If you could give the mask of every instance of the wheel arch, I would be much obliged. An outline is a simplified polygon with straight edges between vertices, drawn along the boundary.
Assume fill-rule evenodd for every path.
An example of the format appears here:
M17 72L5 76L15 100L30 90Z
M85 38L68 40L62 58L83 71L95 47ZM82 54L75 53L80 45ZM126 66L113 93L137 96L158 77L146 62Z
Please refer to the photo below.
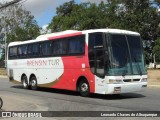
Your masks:
M21 76L21 81L22 83L22 79L24 76L28 77L27 76L24 72ZM27 80L28 80L29 79L27 79Z
M32 73L29 78L29 83L31 80L31 79L33 76L36 77L35 74Z
M89 88L90 86L88 79L84 76L80 76L77 80L76 85L76 91L79 92L79 85L81 81L85 81L88 82Z

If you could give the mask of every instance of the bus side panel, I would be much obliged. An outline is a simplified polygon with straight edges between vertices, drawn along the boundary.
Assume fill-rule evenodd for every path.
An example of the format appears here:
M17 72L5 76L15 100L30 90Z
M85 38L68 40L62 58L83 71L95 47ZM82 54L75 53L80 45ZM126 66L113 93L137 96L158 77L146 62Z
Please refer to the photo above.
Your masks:
M85 48L86 50L85 55L79 56L74 56L62 57L63 64L64 66L64 70L63 74L59 80L56 84L51 87L53 88L57 88L71 90L76 90L76 86L78 78L82 76L83 76L88 80L90 87L90 91L91 93L95 93L95 77L91 72L89 67L88 56L88 49L87 44Z
M59 80L56 84L51 87L54 88L58 88L70 90L76 90L76 85L77 81L80 76L84 76L88 81L90 86L90 90L93 94L95 90L94 85L95 87L94 82L94 76L90 71L90 69L86 68L85 56L73 56L71 57L62 57L62 59L64 66L64 72L60 79Z

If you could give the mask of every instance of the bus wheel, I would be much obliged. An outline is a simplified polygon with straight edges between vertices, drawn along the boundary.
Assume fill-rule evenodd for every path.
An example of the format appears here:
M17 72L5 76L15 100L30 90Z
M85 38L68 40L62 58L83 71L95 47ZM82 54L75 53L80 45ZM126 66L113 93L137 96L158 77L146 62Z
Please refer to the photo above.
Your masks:
M22 78L22 82L23 88L27 89L29 87L28 84L27 76L23 76Z
M87 80L82 80L81 82L80 80L79 87L79 91L81 95L81 96L85 97L89 96L90 92L89 84L88 84Z
M35 76L32 76L30 81L30 85L32 90L36 90L37 88L37 80Z

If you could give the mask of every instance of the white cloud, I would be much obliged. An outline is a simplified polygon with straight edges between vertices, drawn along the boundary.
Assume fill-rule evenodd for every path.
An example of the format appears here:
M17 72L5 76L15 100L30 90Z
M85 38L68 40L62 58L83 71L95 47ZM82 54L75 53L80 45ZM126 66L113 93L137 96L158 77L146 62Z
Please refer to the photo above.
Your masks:
M53 11L55 14L56 12L56 7L63 4L65 2L71 1L69 0L22 0L21 3L23 4L26 9L27 10L31 12L35 17L38 17L42 15L48 10ZM96 3L100 3L102 1L107 1L105 0L80 0L80 2L87 2ZM0 2L4 2L2 3L12 1L14 0L12 0L0 0Z
M31 11L32 14L36 17L38 17L42 15L47 11L50 10L48 11L53 11L53 13L56 13L56 7L57 7L65 2L69 1L71 0L24 0L24 3L23 4L26 9L27 10Z
M54 12L55 14L56 12L56 7L64 3L64 2L71 1L69 0L64 0L66 1L62 0L23 0L20 2L26 9L26 10L30 11L32 14L33 15L36 17L38 17L42 15L48 10L50 10ZM5 3L5 2L14 1L12 0L0 0L0 2Z
M51 32L50 28L49 30L47 29L48 25L47 23L46 25L43 25L42 28L41 32L40 30L41 34L46 34L51 33Z
M54 12L55 7L56 9L57 4L57 0L27 0L27 1L23 3L23 4L26 9L27 10L31 12L35 17L38 17L44 14L46 10L50 9L51 10Z
M56 14L56 6L57 8L60 4L61 5L66 2L70 1L72 0L22 0L20 3L24 6L26 10L31 12L31 14L35 16L35 19L43 19L44 16L49 12L49 13L53 13L53 15ZM97 4L101 2L102 1L107 1L105 0L76 0L74 1L85 2L97 3ZM1 2L3 3L11 1L14 1L12 0L0 0L0 4Z

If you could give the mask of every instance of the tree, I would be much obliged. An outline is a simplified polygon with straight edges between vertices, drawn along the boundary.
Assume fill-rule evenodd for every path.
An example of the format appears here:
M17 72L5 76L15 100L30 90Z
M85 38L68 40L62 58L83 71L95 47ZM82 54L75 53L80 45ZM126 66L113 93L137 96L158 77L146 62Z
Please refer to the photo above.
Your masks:
M25 10L22 5L18 4L13 4L15 5L9 6L6 8L1 10L2 15L0 17L0 33L6 33L6 35L7 43L15 41L22 41L30 39L34 39L35 38L40 34L40 30L39 26L38 26L36 21L34 20L34 16L32 16L30 12Z
M156 62L160 62L160 37L155 40L155 45L153 49L154 55L155 53L155 58Z
M150 2L150 0L137 0L131 1L125 0L124 2L123 0L124 9L125 10L120 13L119 21L121 26L120 28L129 30L134 31L136 31L140 33L143 40L144 40L143 42L148 43L148 41L150 45L146 47L145 48L146 54L145 54L147 62L148 61L153 62L153 52L154 42L157 38L157 37L160 33L160 25L159 27L160 19L160 14L157 10L157 8L153 6L153 3ZM154 3L155 6L155 2L153 1Z
M140 33L144 43L150 44L145 47L146 59L147 63L151 61L153 61L153 52L154 42L160 34L160 11L157 10L158 7L160 2L159 0L133 0L135 1L127 0L107 0L107 2L106 3L102 2L100 4L90 3L85 3L77 4L72 0L72 1L64 3L64 4L58 7L57 8L57 15L53 17L52 21L51 22L48 27L48 28L52 30L52 32L57 31L61 31L70 29L81 30L89 29L102 28L113 28L124 29L138 32ZM151 53L151 58L150 56Z
M95 3L85 3L77 4L72 0L72 1L64 3L62 6L57 7L57 15L53 17L52 21L51 22L48 27L48 28L52 30L52 32L57 31L61 31L71 29L82 30L86 29L101 28L107 27L107 23L106 20L107 16L105 12L106 6L102 1L99 5L98 7Z
M33 17L30 12L25 10L20 4L14 4L14 5L6 7L5 9L1 9L0 22L0 34L4 33L7 44L11 42L18 41L23 41L31 39L35 39L40 33L40 29L37 23L34 19L34 15ZM1 44L4 44L4 41L1 41Z

